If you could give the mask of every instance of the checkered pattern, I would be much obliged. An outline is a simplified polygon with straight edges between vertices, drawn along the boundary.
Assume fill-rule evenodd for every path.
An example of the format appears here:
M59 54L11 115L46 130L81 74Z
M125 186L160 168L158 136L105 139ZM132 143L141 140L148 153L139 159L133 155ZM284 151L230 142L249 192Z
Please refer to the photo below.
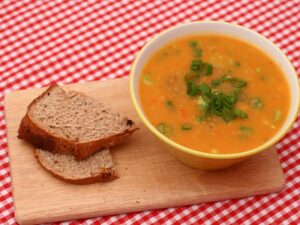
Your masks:
M7 1L0 2L0 186L0 224L15 224L11 187L11 180L9 172L3 100L5 93L19 89L46 86L53 82L61 84L108 79L125 76L129 74L130 67L136 54L150 37L171 26L188 21L203 20L223 20L237 23L257 31L277 44L287 55L292 62L298 74L300 74L300 0L288 1L238 1L234 0L220 1L215 0L203 1L98 1L94 0L88 1L30 1L26 0L20 1ZM277 145L278 151L287 182L287 186L281 193L243 199L196 205L191 206L104 217L94 219L65 222L61 224L154 224L221 224L300 224L300 122L299 117L292 129Z

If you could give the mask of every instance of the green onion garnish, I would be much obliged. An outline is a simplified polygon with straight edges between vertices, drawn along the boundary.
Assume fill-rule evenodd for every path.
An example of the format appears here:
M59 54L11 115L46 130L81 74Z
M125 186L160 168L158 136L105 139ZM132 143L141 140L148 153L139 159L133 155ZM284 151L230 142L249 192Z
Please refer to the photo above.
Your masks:
M142 76L144 84L148 85L152 85L154 83L152 79L149 75L144 75Z
M199 95L200 91L199 87L195 81L191 80L186 82L187 91L187 95L191 96L195 96Z
M186 130L191 130L192 128L193 127L189 124L182 124L181 126L181 130L188 131Z
M256 97L250 99L250 104L252 108L257 109L261 109L263 107L263 103L260 98Z
M161 123L157 125L157 130L161 133L166 136L170 136L172 132L172 130L170 126L165 123Z
M205 63L204 62L202 69L202 74L205 75L211 75L213 72L213 68L211 64Z
M194 56L197 57L201 57L202 55L202 49L194 49Z
M193 48L197 47L198 43L195 41L190 41L189 44L189 46Z
M235 63L234 61L234 66L236 67L240 67L241 66L240 62L236 61Z
M235 110L234 108L234 115L239 118L242 119L247 119L248 118L248 114L245 112L241 110L236 108Z
M216 80L212 80L211 83L213 86L217 86L221 84L221 80L220 80L214 79Z
M244 125L240 126L239 130L241 130L239 131L245 134L252 134L253 133L253 129L249 127L243 126Z
M166 107L171 110L174 110L174 105L172 101L171 100L167 100L165 103Z
M241 88L246 86L247 84L248 83L244 80L237 78L231 78L230 81L231 85L236 88Z

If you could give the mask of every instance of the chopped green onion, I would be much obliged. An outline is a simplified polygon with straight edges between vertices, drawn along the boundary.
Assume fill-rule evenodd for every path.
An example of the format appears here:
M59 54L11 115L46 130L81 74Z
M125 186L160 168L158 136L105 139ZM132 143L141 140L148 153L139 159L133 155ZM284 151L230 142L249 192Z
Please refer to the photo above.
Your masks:
M195 41L191 41L190 43L189 41L189 46L193 49L193 53L194 57L201 57L202 55L202 49L198 48L197 49L198 43Z
M143 76L143 80L144 84L149 85L153 85L154 82L153 82L152 78L148 75L143 75L142 78Z
M214 79L216 80L212 80L211 83L213 86L217 86L221 84L221 80L220 80Z
M236 88L241 88L247 85L247 82L244 80L237 78L232 78L229 80L232 86Z
M243 126L243 125L239 127L240 132L244 133L245 134L252 134L253 133L253 129L249 127Z
M157 130L161 133L166 136L170 136L172 132L172 129L165 123L161 123L157 125Z
M230 82L231 85L236 88L241 88L246 86L247 85L247 81L244 80L239 78L235 78L229 75L223 75L221 78L221 82L226 82L226 81Z
M233 78L229 75L223 75L221 78L221 82L224 82L229 81Z
M201 70L203 66L203 62L200 60L193 60L190 68L192 69L190 70L197 72L201 72Z
M211 93L211 87L205 83L202 83L199 87L199 89L202 95L207 96L209 96Z
M200 60L193 60L192 62L192 66L198 66L202 64L202 61Z
M250 103L251 107L257 109L261 109L263 107L263 103L260 98L256 97L250 99Z
M202 74L205 75L211 75L213 72L213 68L211 64L205 63L204 62L202 69Z
M201 57L202 55L202 49L194 49L194 56L197 57Z
M193 48L197 47L198 43L195 41L190 41L189 44L189 46Z
M199 87L195 81L191 80L186 82L187 90L187 95L191 96L195 96L199 95L200 91Z
M234 115L230 112L226 113L224 113L224 115L222 117L225 122L230 122L232 119L233 121Z
M228 108L233 108L233 107L237 100L237 97L235 95L229 94L230 95L225 95L224 98L224 100L223 100L225 104Z
M167 100L165 103L166 107L171 110L174 110L174 105L172 101L171 100Z
M234 61L234 66L236 67L240 67L241 66L240 62L236 61L235 63Z
M241 110L236 108L235 110L234 108L234 115L238 118L243 119L247 119L248 118L248 114L245 112Z
M274 114L274 119L273 117L274 122L278 122L281 118L282 116L282 112L281 111L277 109Z
M191 65L190 68L193 71L198 72L204 75L211 75L213 72L213 68L211 64L203 62L200 60L193 60Z
M181 126L181 130L188 131L186 130L191 130L192 128L193 127L189 124L182 124Z

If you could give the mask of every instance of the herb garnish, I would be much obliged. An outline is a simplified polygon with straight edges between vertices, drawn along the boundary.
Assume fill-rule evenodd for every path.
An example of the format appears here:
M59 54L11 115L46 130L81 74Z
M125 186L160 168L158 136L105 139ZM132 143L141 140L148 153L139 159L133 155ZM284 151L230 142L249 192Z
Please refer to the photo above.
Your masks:
M248 114L240 109L236 108L236 104L239 99L239 94L241 93L241 89L247 85L247 81L227 75L222 76L220 79L216 79L212 80L210 84L204 82L200 82L201 76L212 75L213 71L213 66L210 64L200 59L196 59L191 62L190 67L191 71L185 75L186 88L186 92L188 96L194 97L198 96L198 100L197 103L202 116L198 116L200 121L202 121L209 116L214 116L221 117L225 122L229 122L235 119L244 119L248 118ZM233 92L225 93L216 89L216 87L227 82L229 82L233 88ZM197 47L197 44L191 41L190 46Z
M162 122L163 123L158 124L157 127L156 127L159 132L166 136L170 136L172 132L172 128L167 124Z
M185 131L193 129L191 128L193 127L189 124L182 124L181 126L181 130L185 130Z
M194 41L190 41L192 42L189 42L189 46L192 48L194 57L201 57L202 55L202 49L198 47L198 42Z

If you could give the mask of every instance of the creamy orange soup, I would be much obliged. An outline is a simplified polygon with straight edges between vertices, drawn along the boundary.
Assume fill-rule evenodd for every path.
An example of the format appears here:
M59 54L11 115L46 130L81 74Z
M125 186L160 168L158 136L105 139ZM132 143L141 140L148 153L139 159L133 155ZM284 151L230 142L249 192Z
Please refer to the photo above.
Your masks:
M148 119L159 131L172 140L184 146L204 152L215 153L233 153L246 151L254 148L271 139L281 127L286 118L289 108L290 102L289 87L280 69L268 56L253 46L239 40L227 37L207 35L208 36L192 36L176 40L168 44L155 53L143 69L139 86L142 107Z

